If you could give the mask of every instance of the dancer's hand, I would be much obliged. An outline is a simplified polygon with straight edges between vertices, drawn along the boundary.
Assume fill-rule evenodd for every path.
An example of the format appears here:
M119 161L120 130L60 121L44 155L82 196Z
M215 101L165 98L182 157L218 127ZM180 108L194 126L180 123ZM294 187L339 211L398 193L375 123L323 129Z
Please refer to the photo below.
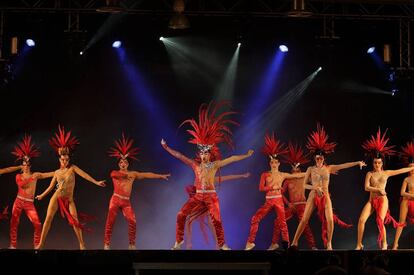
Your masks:
M324 193L321 186L317 186L316 188L315 186L315 189L319 196L322 196Z
M160 175L161 177L161 179L168 180L168 178L172 175L170 174L164 174Z
M252 149L248 150L247 155L249 158L254 152L254 150L250 150Z
M243 179L244 178L246 178L250 177L250 173L248 172L244 174L242 174Z
M105 180L101 180L103 181L98 181L97 180L96 185L103 187L107 186L106 185L105 182Z
M359 166L362 171L362 168L366 166L367 166L365 162L363 161L359 161Z
M165 140L163 139L161 139L161 144L163 147L167 146L167 144Z
M45 197L42 195L39 195L35 196L35 199L39 200L39 201L43 199Z
M387 193L386 192L384 189L382 189L379 191L381 195L386 196Z

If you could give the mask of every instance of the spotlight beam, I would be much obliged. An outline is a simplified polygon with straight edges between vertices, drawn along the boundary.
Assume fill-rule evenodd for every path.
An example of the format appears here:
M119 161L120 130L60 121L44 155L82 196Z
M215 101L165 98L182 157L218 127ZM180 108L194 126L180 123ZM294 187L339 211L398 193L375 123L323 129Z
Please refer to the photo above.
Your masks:
M215 95L216 100L233 100L234 94L234 89L237 70L238 62L239 58L240 46L238 45L227 68L223 78L220 85L216 90Z

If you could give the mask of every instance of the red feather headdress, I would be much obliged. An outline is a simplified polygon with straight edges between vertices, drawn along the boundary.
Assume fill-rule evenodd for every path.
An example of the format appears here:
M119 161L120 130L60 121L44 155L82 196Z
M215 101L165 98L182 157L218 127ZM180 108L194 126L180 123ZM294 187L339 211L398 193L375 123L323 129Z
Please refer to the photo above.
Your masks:
M138 155L139 148L135 147L133 147L134 140L130 138L126 138L123 132L122 134L122 138L118 140L115 140L115 147L111 147L109 151L108 152L110 157L115 157L119 159L125 159L129 158L135 160L139 160L135 157Z
M281 141L276 139L274 134L273 131L271 137L267 132L264 139L265 143L262 149L262 153L270 157L270 159L277 159L278 155L282 155L288 152L285 146Z
M221 159L221 154L218 145L223 142L233 149L233 143L231 137L232 133L229 127L230 124L239 125L236 121L227 118L232 115L237 113L233 111L229 111L218 114L218 110L225 106L230 104L226 101L223 101L216 103L212 101L208 104L202 104L199 109L199 117L197 122L195 119L188 119L181 123L180 127L188 123L193 128L186 131L193 137L189 139L189 143L196 144L199 151L210 151L213 160Z
M65 129L59 125L58 128L58 133L55 133L55 137L54 135L49 141L49 143L53 148L59 155L66 155L70 154L70 151L74 149L76 145L80 143L75 136L71 136L71 131L65 133Z
M31 136L25 134L25 135L22 141L17 143L17 144L12 152L13 155L17 156L17 160L22 160L27 162L31 160L30 159L34 157L38 157L40 155L40 151L38 149L32 141Z
M395 150L392 150L393 147L395 147L394 145L388 146L387 145L389 138L386 138L387 129L382 136L379 128L375 137L373 134L370 139L366 140L362 145L363 149L367 151L367 154L371 156L373 158L382 158L395 154Z
M409 164L410 163L414 163L414 141L410 141L412 142L407 142L407 144L400 149L402 149L401 156L405 162Z
M317 126L317 130L312 132L308 138L308 141L306 146L309 150L310 152L315 154L318 155L325 155L334 152L334 148L336 147L337 143L333 142L328 142L329 137L326 132L323 126L321 126L318 122Z
M294 144L290 142L289 142L288 146L288 150L287 154L284 155L284 161L288 163L293 167L291 168L297 168L302 164L308 163L309 161L303 150L298 144Z

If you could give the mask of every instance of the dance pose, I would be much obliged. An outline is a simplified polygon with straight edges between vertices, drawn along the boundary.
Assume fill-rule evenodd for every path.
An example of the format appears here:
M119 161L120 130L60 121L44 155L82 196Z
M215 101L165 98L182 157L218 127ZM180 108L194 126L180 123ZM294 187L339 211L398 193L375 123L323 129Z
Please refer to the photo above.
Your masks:
M65 215L69 223L73 228L79 243L80 250L86 249L83 238L82 231L84 227L79 221L75 203L73 198L73 194L75 186L75 175L78 175L90 182L102 187L105 187L105 181L98 181L93 178L74 164L70 164L70 154L79 142L74 136L71 136L71 132L65 132L64 128L59 126L59 133L56 133L55 136L50 139L49 143L57 153L59 157L60 168L54 172L54 175L48 188L40 195L36 196L37 200L42 200L56 185L56 190L50 200L47 211L46 219L45 219L41 234L40 242L36 249L42 249L45 243L46 237L48 233L55 214L59 206L62 217Z
M376 137L372 136L369 140L365 141L362 146L373 159L373 170L367 173L365 179L365 191L370 193L369 201L366 203L361 212L358 224L358 236L355 250L359 250L363 249L362 240L366 221L375 210L376 214L376 221L379 232L377 241L379 246L382 250L386 250L388 246L386 238L386 232L384 224L392 223L395 228L399 225L390 214L388 206L388 200L385 189L386 187L388 177L408 172L414 168L405 168L397 170L383 170L383 162L385 157L395 154L395 150L391 149L395 146L387 146L389 139L385 137L386 131L382 136L380 130L377 131Z
M410 223L414 223L414 170L410 170L409 174L404 180L401 189L401 196L400 211L399 224L402 225L406 224L406 219ZM401 154L406 164L410 167L414 167L414 142L412 141L406 144L402 149ZM398 249L398 245L399 239L403 230L403 226L398 226L396 230L395 238L392 250Z
M159 174L148 172L128 171L129 163L133 160L137 160L138 148L133 147L133 140L125 137L122 133L122 138L115 142L115 147L110 148L109 155L118 159L119 170L115 170L111 172L111 176L114 187L114 192L110 200L108 213L106 221L104 237L104 249L109 251L113 226L119 209L121 210L128 223L128 228L129 244L128 249L136 249L135 245L136 233L136 220L134 211L130 202L130 197L134 180L149 179L161 179L168 180L169 174Z
M199 151L196 159L191 159L176 151L168 147L167 143L162 139L161 144L166 151L186 164L191 167L194 172L195 176L194 184L196 188L196 194L186 202L177 215L176 234L176 241L172 249L180 249L184 241L184 231L187 218L195 208L202 206L207 207L215 229L218 247L222 250L228 250L230 249L225 242L223 228L220 215L219 202L214 183L216 173L220 168L232 163L248 158L253 154L253 150L249 150L245 155L236 155L225 159L221 159L221 154L218 145L223 142L232 147L231 133L229 128L229 124L238 124L227 117L235 113L232 111L224 112L218 115L217 111L222 107L224 103L211 104L202 104L199 110L199 121L192 119L185 120L182 125L187 123L191 125L193 129L187 131L192 137L189 142L197 145Z
M282 193L284 202L287 207L285 207L285 214L286 222L294 216L300 221L303 217L306 203L305 191L305 187L302 178L298 178L294 179L288 179L284 181L282 189ZM298 145L294 145L289 142L287 154L283 155L284 161L291 165L291 173L293 174L302 173L300 165L308 163L309 161L306 157L302 149ZM316 245L313 234L309 225L307 224L304 230L305 237L307 241L309 248L316 250ZM278 248L279 236L278 231L276 234L275 247ZM284 196L287 192L289 199ZM279 230L279 227L275 227L276 230Z
M291 245L297 247L299 239L303 232L315 207L317 208L317 212L322 224L322 237L324 245L327 250L332 250L332 239L334 227L334 223L346 228L351 226L340 220L333 212L332 204L329 192L329 186L330 174L336 173L340 170L359 165L360 169L367 165L362 161L350 162L337 165L327 165L325 162L325 156L333 152L337 144L333 142L328 142L328 136L322 126L318 125L316 131L312 132L308 140L307 147L314 156L315 165L308 168L305 175L304 182L305 188L311 190L307 200L303 216L299 224ZM310 180L311 184L307 184Z
M264 205L257 210L251 220L251 225L248 239L244 250L252 250L255 246L254 242L261 221L273 208L277 215L274 222L274 228L272 242L268 250L274 250L278 248L279 233L281 232L283 242L287 245L289 244L289 235L285 217L284 204L281 192L283 180L288 179L299 178L304 177L305 173L292 174L280 172L279 169L280 164L279 157L287 152L286 147L281 142L275 138L274 134L270 135L266 133L265 138L265 144L262 150L263 154L269 157L269 161L270 171L262 173L259 188L259 190L266 193Z
M23 172L16 175L16 182L18 189L18 193L13 205L12 214L10 224L10 243L9 248L14 250L17 246L18 227L22 211L24 210L27 216L33 225L34 229L34 233L33 244L36 248L39 244L42 227L39 217L34 205L34 197L36 186L38 180L53 177L54 172L47 173L31 172L31 161L34 157L38 157L40 153L37 147L32 142L30 135L25 135L21 143L20 141L11 153L17 157L17 161L22 161L21 170Z
M208 214L208 208L204 205L200 205L196 207L192 211L187 218L185 229L186 227L185 237L186 249L192 249L192 225L194 221L198 221L205 241L208 243L208 238L206 226L207 224L217 244L217 237L215 233L214 227ZM248 178L250 175L250 173L243 174L235 175L230 175L215 177L215 183L219 183L230 180L234 180L244 178ZM196 187L193 185L187 185L185 189L190 198L196 195Z

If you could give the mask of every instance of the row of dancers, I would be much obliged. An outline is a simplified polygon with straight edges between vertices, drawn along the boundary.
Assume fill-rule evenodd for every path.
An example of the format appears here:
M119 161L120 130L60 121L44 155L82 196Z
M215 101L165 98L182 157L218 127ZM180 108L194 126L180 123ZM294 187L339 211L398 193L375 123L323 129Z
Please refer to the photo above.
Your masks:
M331 251L334 224L347 228L351 226L340 219L333 211L329 190L330 174L337 174L340 170L357 166L361 169L366 166L365 162L359 161L328 165L325 161L325 157L333 152L337 144L328 140L328 136L324 128L320 125L309 135L306 146L309 154L296 144L290 143L286 146L272 134L266 134L262 151L269 159L270 170L262 173L258 189L265 193L265 201L252 218L245 250L252 250L255 246L255 238L261 221L273 208L277 215L274 224L272 242L268 250L278 249L281 236L283 247L296 247L303 232L310 248L316 249L315 241L308 222L315 208L322 225L322 240L326 249ZM17 232L20 216L23 209L34 227L33 245L35 249L43 249L55 214L59 210L73 228L79 243L79 249L86 249L82 231L90 230L85 224L91 217L77 210L74 200L75 174L98 186L105 187L105 181L95 179L76 165L70 163L70 158L79 141L72 133L59 126L58 132L48 141L59 157L60 168L53 172L43 173L31 171L31 160L41 154L29 135L25 135L22 141L17 144L12 152L22 164L17 166L0 169L0 174L22 171L15 176L18 190L13 206L10 223L10 249L17 248ZM226 243L220 213L219 201L215 185L227 180L248 177L250 174L221 176L216 176L218 171L229 164L249 158L255 151L250 150L245 154L223 158L219 146L221 142L233 148L231 125L239 125L231 116L237 113L233 111L219 111L228 106L228 102L211 102L203 105L199 108L198 120L192 118L184 121L180 126L189 124L190 143L196 145L198 150L194 157L188 157L169 146L165 140L161 139L161 146L170 154L181 161L192 169L195 177L193 185L186 188L189 198L177 214L176 229L176 239L172 249L182 249L185 234L188 248L191 242L191 226L196 219L203 225L206 218L220 250L230 250ZM363 249L362 242L365 224L370 215L375 211L378 230L378 244L381 249L388 249L385 224L391 223L397 228L393 248L398 249L398 242L407 219L411 221L414 216L414 142L409 142L402 149L401 155L408 166L397 170L383 170L383 163L386 157L397 153L389 143L389 139L379 131L363 143L362 147L372 157L374 170L367 172L365 180L365 191L369 192L370 196L361 213L358 223L358 236L356 249ZM144 179L160 179L167 180L171 175L128 170L130 162L137 159L138 148L134 147L134 141L124 135L109 149L109 156L117 158L119 169L111 172L114 189L109 205L104 234L104 249L110 249L112 231L117 213L121 210L128 223L129 249L135 249L136 231L136 223L135 214L130 202L133 181ZM410 173L403 181L401 192L400 219L398 222L390 215L386 190L387 178L404 173ZM42 200L54 189L54 193L50 199L43 227L34 205L34 200ZM295 215L300 222L291 243L286 221ZM39 195L35 195L37 180L52 178L49 187ZM279 170L280 161L291 164L292 170L288 173ZM308 162L311 154L315 163L302 173L301 167ZM0 219L7 217L6 212L2 212ZM308 197L305 196L305 188L310 190Z

